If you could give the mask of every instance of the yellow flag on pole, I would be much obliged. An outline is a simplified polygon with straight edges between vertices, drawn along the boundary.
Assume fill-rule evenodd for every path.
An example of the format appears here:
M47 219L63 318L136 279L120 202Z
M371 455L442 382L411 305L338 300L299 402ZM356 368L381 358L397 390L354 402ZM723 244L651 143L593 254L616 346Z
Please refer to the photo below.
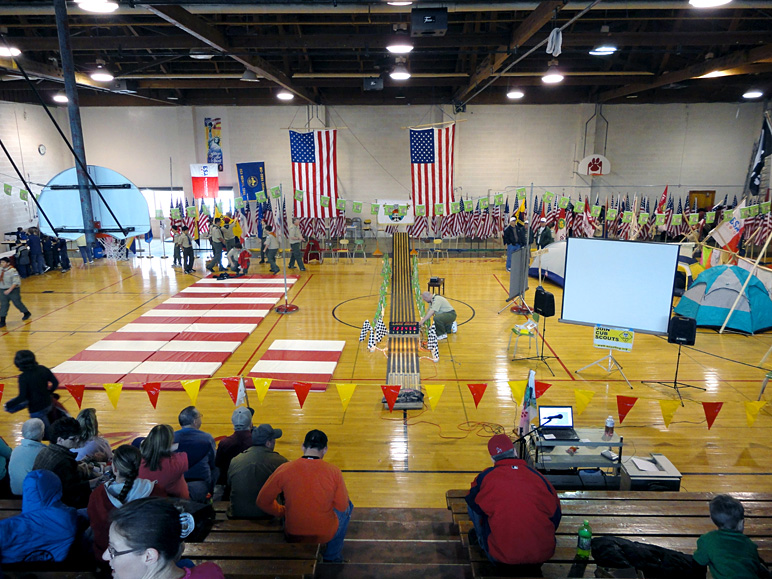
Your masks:
M193 380L181 380L182 386L188 395L193 405L197 404L196 403L198 394L200 389L201 381L200 379L195 379Z
M259 403L262 404L265 397L269 389L272 379L268 378L254 378L253 382L258 398Z
M746 413L747 423L749 427L753 426L758 415L761 409L766 405L766 401L745 401L745 409Z
M663 418L666 428L668 428L672 420L675 413L680 405L680 402L677 400L661 400L659 401Z
M596 392L588 390L574 389L577 408L577 415L581 415L586 408L589 404L593 397Z
M527 380L521 380L517 381L508 381L512 393L513 401L518 404L521 404L524 398L526 386L527 386Z
M108 398L115 409L117 409L117 406L122 389L122 383L104 383L103 386L108 396Z
M343 411L346 411L350 401L356 388L356 384L336 384L337 390L343 407Z
M434 411L442 394L444 390L445 386L444 384L425 384L424 386L431 410Z

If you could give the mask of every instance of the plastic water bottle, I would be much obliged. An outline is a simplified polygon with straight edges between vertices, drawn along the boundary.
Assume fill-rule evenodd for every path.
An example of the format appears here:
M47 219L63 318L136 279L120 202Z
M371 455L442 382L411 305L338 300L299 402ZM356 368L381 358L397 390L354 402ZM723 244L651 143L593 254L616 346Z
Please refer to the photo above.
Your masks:
M611 438L614 433L614 420L612 416L609 416L606 420L605 424L604 437Z
M584 520L583 526L579 528L577 538L577 557L583 559L587 559L590 557L591 549L592 531L588 520Z

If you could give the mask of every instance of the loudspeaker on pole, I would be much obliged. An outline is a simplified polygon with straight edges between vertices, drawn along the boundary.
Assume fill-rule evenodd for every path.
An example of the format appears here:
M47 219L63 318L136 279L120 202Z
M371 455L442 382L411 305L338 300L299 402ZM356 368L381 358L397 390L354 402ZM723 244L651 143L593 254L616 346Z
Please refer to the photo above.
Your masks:
M696 320L692 318L681 316L674 316L669 320L668 331L668 342L683 345L694 345L696 337Z

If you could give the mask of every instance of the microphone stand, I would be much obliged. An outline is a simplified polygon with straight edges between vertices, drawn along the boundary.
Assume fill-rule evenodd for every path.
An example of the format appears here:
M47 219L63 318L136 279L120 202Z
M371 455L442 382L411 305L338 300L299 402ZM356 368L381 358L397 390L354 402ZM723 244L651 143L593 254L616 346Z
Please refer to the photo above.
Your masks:
M539 432L553 420L557 418L557 416L553 416L548 418L542 423L521 436L513 442L513 446L518 447L518 455L525 460L525 457L531 455L527 452L526 440ZM538 453L537 455L537 461L538 459Z

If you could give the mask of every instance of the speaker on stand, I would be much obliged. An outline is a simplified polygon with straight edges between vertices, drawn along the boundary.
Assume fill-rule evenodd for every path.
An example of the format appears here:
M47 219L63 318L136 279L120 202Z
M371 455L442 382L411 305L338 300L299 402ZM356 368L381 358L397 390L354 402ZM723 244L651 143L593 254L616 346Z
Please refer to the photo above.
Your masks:
M678 355L673 383L659 381L651 382L642 382L645 384L653 383L662 385L673 388L677 393L682 406L684 406L680 388L692 388L704 391L707 389L677 381L680 363L681 349L684 345L691 346L695 344L696 336L696 319L680 316L673 316L670 320L668 326L668 343L673 343L678 344Z
M554 294L545 290L542 286L538 286L535 293L533 311L541 316L543 320L542 329L542 343L541 354L538 356L518 359L536 360L544 363L552 375L555 375L546 359L552 358L557 359L557 356L544 356L544 349L546 338L546 319L555 315L555 305Z

